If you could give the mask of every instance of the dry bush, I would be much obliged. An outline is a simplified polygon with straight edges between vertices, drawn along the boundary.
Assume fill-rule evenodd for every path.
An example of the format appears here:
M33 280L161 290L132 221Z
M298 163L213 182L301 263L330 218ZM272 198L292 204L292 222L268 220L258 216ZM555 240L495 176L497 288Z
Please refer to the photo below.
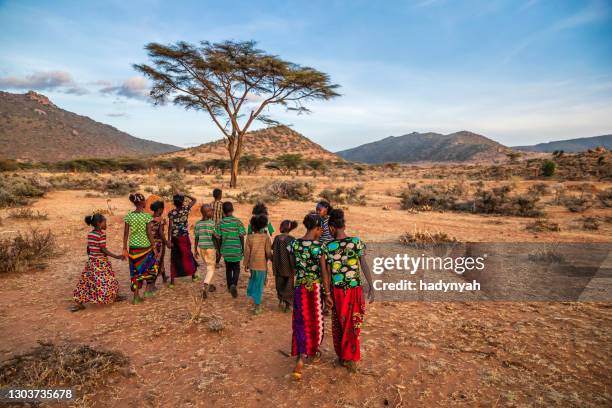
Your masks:
M304 202L312 200L313 196L314 187L311 183L294 180L280 180L269 183L253 192L243 191L234 197L239 203L255 203L259 202L266 203L275 203L282 199L298 201Z
M0 387L56 388L60 387L76 389L80 395L85 391L93 391L108 381L111 376L124 373L124 369L129 363L128 358L121 353L97 350L87 345L78 345L68 344L57 346L50 342L41 342L30 352L13 357L0 365Z
M593 217L583 217L581 220L582 224L582 228L585 230L598 230L599 228L599 221L597 218Z
M565 258L563 254L559 251L556 245L548 246L539 247L532 253L528 254L528 259L533 262L536 263L550 264L555 263L561 263L565 262Z
M537 195L541 196L546 195L550 193L550 189L547 184L543 183L538 183L531 185L528 189L528 194Z
M426 230L418 230L416 229L412 232L407 232L401 235L399 239L400 244L416 248L428 248L446 244L451 244L457 242L456 238L448 235L447 233L440 231L432 233Z
M545 215L539 206L540 195L529 194L512 196L510 193L513 189L509 186L502 186L487 190L480 189L475 192L474 201L466 207L472 207L473 212L477 213L506 215L510 216L533 217L540 217Z
M158 186L157 190L147 189L154 194L166 200L171 200L174 195L178 193L185 193L190 194L190 189L187 184L185 176L181 173L177 172L170 172L172 173L165 174L160 177L161 180Z
M0 239L0 273L22 272L28 268L33 267L44 268L44 261L48 259L56 254L56 237L50 230L43 232L33 228L29 233L20 233L16 236L12 238L4 238Z
M364 206L367 204L367 197L362 192L364 188L363 185L358 185L351 187L338 187L334 189L325 189L320 192L319 196L333 204L344 204Z
M48 219L48 215L46 213L39 211L34 212L31 208L23 207L25 208L19 208L11 211L8 215L9 218L24 220L44 220Z
M538 219L526 225L526 230L534 233L545 232L556 232L560 231L560 227L558 223L552 222L546 219Z
M592 207L594 203L592 198L590 195L580 196L576 196L570 195L561 198L561 202L569 211L574 212L580 213L585 211L591 207Z
M54 189L75 190L95 190L106 193L113 196L121 196L136 191L139 187L140 181L136 179L118 178L121 176L114 176L111 178L104 178L94 175L61 175L49 177L48 181Z
M450 185L440 184L430 184L422 186L417 186L414 184L410 184L407 189L400 194L400 202L401 208L407 210L411 209L420 210L427 208L438 210L452 210L456 209L456 204L465 191L463 187L457 184Z
M43 179L37 176L24 176L13 174L3 174L0 174L0 207L5 207L22 206L31 203L33 199L41 198L49 189L50 185Z
M603 206L608 208L612 207L612 187L608 188L598 193L597 192L597 197L601 202Z

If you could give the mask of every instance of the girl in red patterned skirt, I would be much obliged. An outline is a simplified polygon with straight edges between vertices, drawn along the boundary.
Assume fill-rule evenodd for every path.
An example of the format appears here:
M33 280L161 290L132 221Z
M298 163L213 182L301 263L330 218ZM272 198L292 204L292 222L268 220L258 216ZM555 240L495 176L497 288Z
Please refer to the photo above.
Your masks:
M118 283L108 257L112 257L118 259L125 259L123 256L114 254L107 249L106 244L106 219L102 214L98 213L85 217L85 223L95 228L88 235L87 248L88 260L82 273L79 281L73 295L75 303L70 310L76 312L85 308L84 303L107 304L114 302L117 297L118 287Z
M331 279L331 294L333 299L332 322L332 331L334 347L340 362L352 372L356 372L356 364L360 359L360 334L365 312L365 304L362 288L361 271L368 284L367 296L370 303L375 299L369 267L365 261L365 245L361 239L355 236L348 236L345 231L344 211L335 208L329 215L329 227L334 239L323 246L325 276Z

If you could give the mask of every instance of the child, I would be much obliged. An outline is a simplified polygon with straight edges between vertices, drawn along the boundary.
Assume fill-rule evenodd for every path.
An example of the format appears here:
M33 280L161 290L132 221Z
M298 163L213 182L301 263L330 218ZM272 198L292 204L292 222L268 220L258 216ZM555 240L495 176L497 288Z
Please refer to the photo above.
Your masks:
M177 194L173 196L173 201L175 208L168 213L168 217L169 221L167 246L171 249L171 275L169 287L174 289L175 277L191 276L193 281L199 281L200 279L196 274L197 264L193 255L189 236L188 221L189 214L191 209L196 202L196 198L183 194ZM189 198L189 203L185 204L185 198Z
M139 295L139 290L142 286L143 282L147 282L144 297L148 297L153 296L153 284L156 278L158 271L157 259L158 259L157 249L154 247L153 218L150 214L144 211L145 199L143 195L139 193L130 194L129 199L135 206L135 210L127 214L124 218L124 226L123 255L129 258L131 284L131 288L134 293L133 304L139 304L144 300Z
M326 272L326 276L331 279L332 295L333 301L325 299L330 308L333 302L332 317L332 331L335 350L340 361L351 372L356 372L356 364L360 357L360 345L359 338L365 310L360 273L360 268L368 284L368 299L371 303L375 299L369 267L365 260L365 244L357 237L351 237L346 234L344 212L339 209L333 209L329 215L329 227L334 239L323 246Z
M163 217L164 207L164 201L156 201L151 204L150 208L153 213L153 220L151 221L153 230L153 235L154 245L158 252L158 256L157 260L158 266L158 270L162 277L164 283L166 283L167 279L165 272L165 268L164 264L166 243L166 238L165 231L166 221ZM155 280L153 284L153 289L156 290L155 285Z
M255 304L254 314L259 315L262 311L261 304L263 292L267 279L268 260L272 258L271 243L267 230L268 222L267 216L263 214L252 216L250 223L253 233L246 238L244 254L244 263L245 271L250 272L250 277L247 289L247 295L253 299Z
M293 334L292 339L292 355L297 356L296 365L293 372L293 378L297 380L301 379L304 362L304 357L316 359L320 357L320 348L323 338L324 324L322 312L322 294L326 293L329 299L328 278L324 275L326 271L323 267L321 244L318 240L321 234L321 217L314 213L310 213L304 219L303 223L307 230L306 234L301 238L292 241L288 248L292 255L290 259L295 272L294 305L292 319ZM325 287L325 293L322 289L322 283Z
M333 237L330 232L328 224L329 214L333 209L330 203L325 200L320 200L316 206L316 210L317 214L321 217L322 225L322 231L320 239L321 243L325 243L331 241Z
M215 227L217 227L221 221L223 217L222 202L222 190L218 188L214 188L213 193L212 192L214 200L211 204L213 211L213 219ZM216 253L216 265L219 265L221 259L220 248L220 244L215 236L213 239L217 252Z
M237 218L233 216L234 208L232 202L224 202L222 207L223 209L224 217L215 229L215 235L220 241L220 252L224 259L226 266L226 277L228 290L235 299L238 295L237 291L237 287L240 271L240 262L243 258L244 236L246 232L243 223Z
M267 216L268 218L268 211L266 205L262 203L257 203L253 208L252 212L252 216L263 215ZM270 222L268 222L267 227L267 231L269 236L272 236L275 230ZM247 234L249 235L253 233L253 231L250 223L247 228Z
M76 312L85 309L84 303L88 302L91 303L108 304L118 300L118 282L108 257L112 257L118 259L125 259L123 256L114 254L107 249L106 244L106 219L101 213L97 213L85 217L86 224L93 227L93 230L88 233L87 242L87 248L88 260L81 274L80 280L75 288L73 296L75 303L70 310Z
M213 218L213 209L211 205L206 204L201 206L200 211L202 215L202 219L196 222L194 229L195 233L195 240L194 249L196 260L200 255L206 264L207 271L205 277L202 292L202 298L206 299L208 290L214 291L214 287L211 283L215 270L216 258L216 248L213 242L213 238L215 226Z
M290 253L287 248L295 238L288 234L297 227L297 221L283 220L280 225L280 234L275 237L272 246L272 268L275 279L275 285L279 302L279 307L286 312L290 311L293 298L294 273L290 263Z

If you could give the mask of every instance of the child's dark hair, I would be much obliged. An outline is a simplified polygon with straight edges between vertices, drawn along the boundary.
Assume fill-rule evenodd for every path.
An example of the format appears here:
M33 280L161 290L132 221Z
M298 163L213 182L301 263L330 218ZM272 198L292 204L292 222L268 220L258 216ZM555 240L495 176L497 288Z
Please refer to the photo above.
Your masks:
M154 212L158 212L156 211L161 210L163 211L164 207L165 206L163 201L159 200L154 202L150 205L150 210Z
M129 196L129 200L135 205L137 205L144 202L145 200L145 198L143 194L139 193L131 193Z
M342 209L333 209L329 214L329 219L328 224L330 227L339 228L343 228L345 227L345 223L344 212Z
M173 202L176 208L177 207L182 207L184 203L185 198L184 195L180 194L175 194L173 197Z
M213 197L218 200L219 199L221 198L222 194L222 190L218 188L215 188L212 193Z
M317 213L313 212L311 212L304 217L303 224L307 230L311 230L313 229L321 226L321 218Z
M90 226L97 227L102 223L105 219L104 215L100 213L94 213L96 214L86 216L84 219L85 223Z
M202 215L202 216L206 216L206 214L208 210L212 210L212 206L209 204L204 204L200 207L200 211Z
M329 216L329 214L333 209L329 201L325 200L321 200L317 203L316 207L322 207L327 209Z
M227 201L223 203L222 206L223 213L227 215L228 214L233 212L234 210L233 204L231 202Z
M256 203L252 210L252 215L260 215L258 214L268 215L268 211L267 206L263 203Z
M268 224L268 217L264 214L255 214L257 215L253 215L250 221L251 227L253 231L254 232L258 232L264 229Z
M297 221L293 220L283 220L280 225L279 229L281 233L288 233L295 229L298 225Z

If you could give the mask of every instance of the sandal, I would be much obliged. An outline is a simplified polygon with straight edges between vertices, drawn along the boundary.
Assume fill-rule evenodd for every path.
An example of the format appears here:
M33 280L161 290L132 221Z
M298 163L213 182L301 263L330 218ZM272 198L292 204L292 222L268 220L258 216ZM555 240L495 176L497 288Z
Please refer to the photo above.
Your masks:
M208 291L211 292L215 292L216 290L216 288L214 284L209 284Z
M144 299L140 297L136 297L138 298L134 298L131 303L134 305L136 305L140 304L144 302Z
M356 373L357 371L357 367L355 362L353 361L344 361L343 364L347 369L350 373Z
M85 309L85 306L82 304L75 304L71 306L70 309L71 312L77 312Z

